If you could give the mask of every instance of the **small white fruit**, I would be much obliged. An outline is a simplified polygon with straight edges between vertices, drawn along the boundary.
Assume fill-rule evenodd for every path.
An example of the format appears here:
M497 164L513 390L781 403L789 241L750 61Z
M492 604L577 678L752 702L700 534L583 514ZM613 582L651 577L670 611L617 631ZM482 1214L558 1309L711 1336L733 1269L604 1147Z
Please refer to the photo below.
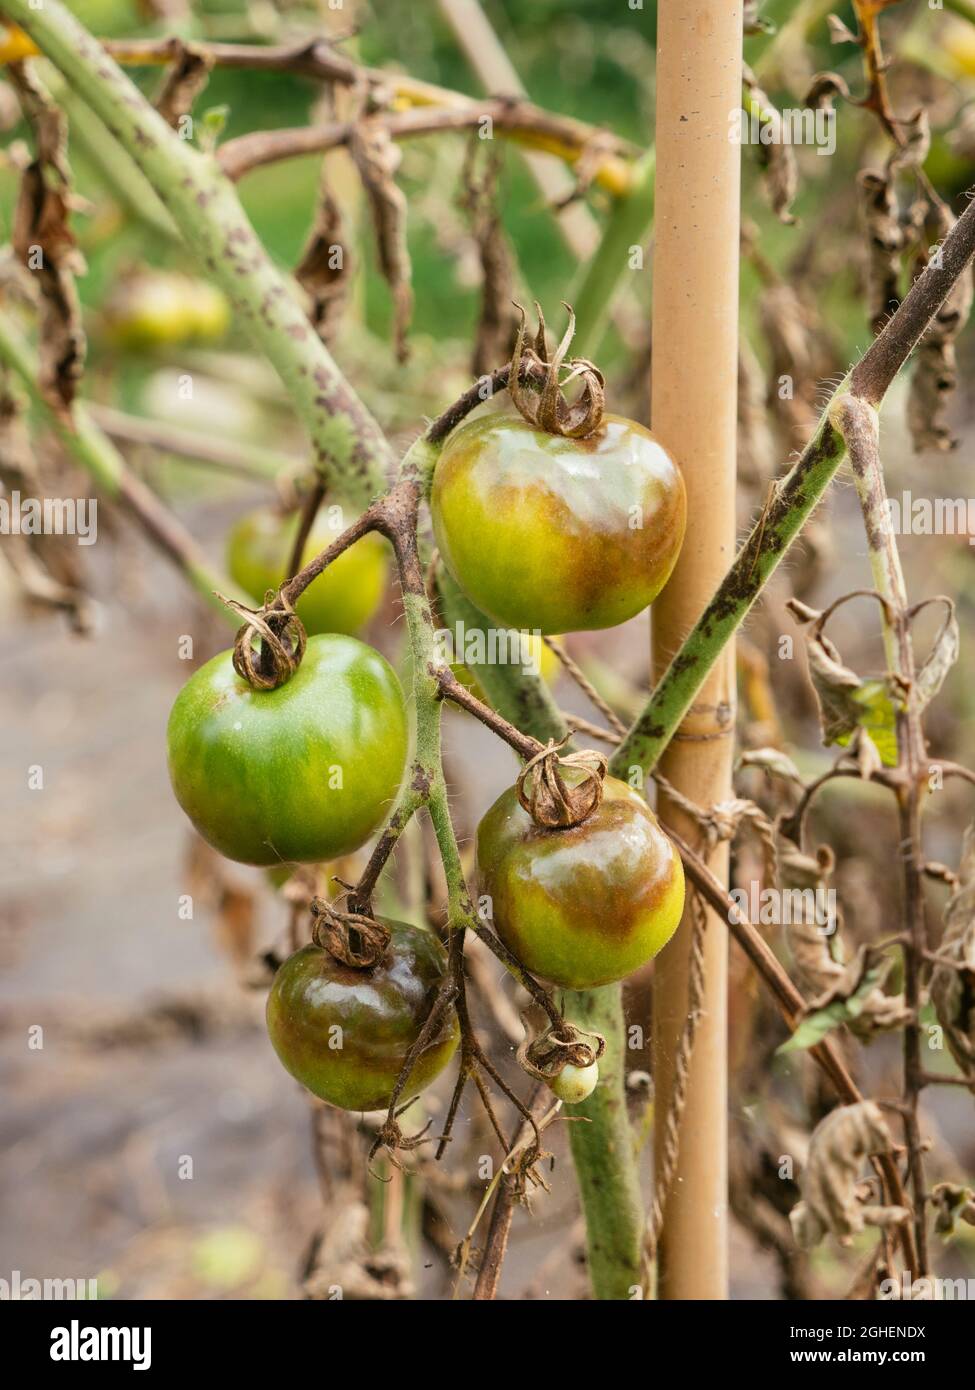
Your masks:
M567 1104L577 1104L588 1098L594 1091L599 1078L598 1065L594 1062L585 1067L577 1067L570 1064L565 1066L559 1074L547 1083L556 1097Z

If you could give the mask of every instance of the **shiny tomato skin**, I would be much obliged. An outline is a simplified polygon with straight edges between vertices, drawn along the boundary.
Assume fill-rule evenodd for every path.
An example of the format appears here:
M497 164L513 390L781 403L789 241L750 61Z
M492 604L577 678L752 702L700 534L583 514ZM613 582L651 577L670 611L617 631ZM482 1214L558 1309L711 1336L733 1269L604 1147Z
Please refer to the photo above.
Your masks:
M331 562L326 571L311 583L295 606L309 636L329 632L356 634L376 612L384 592L387 575L386 544L378 534L368 534ZM300 520L297 512L286 518L261 508L242 517L229 534L227 546L227 565L230 575L257 603L262 603L268 590L276 591L285 578ZM321 514L313 527L303 551L303 565L336 540L344 527L331 524L327 514Z
M637 423L608 414L595 434L583 440L566 439L533 428L521 416L497 412L470 421L451 434L434 470L431 511L437 543L449 572L475 605L503 625L550 634L616 626L642 611L659 593L676 563L685 531L686 497L680 470L652 434Z
M285 684L271 691L255 690L233 670L231 651L222 652L192 675L174 701L167 734L170 776L177 801L204 838L228 858L259 865L326 861L357 849L379 829L402 782L408 750L408 723L404 696L397 676L381 653L352 637L334 634L311 637L299 668Z
M419 1034L446 970L446 952L429 929L383 919L393 934L385 958L370 970L351 969L314 944L300 949L277 970L267 1002L267 1025L272 1044L286 1070L321 1100L345 1110L364 1111L386 1108L409 1048ZM460 1038L456 1015L452 1008L412 1069L403 1097L405 1101L430 1084L449 1062Z
M520 805L514 787L504 792L482 819L477 832L477 858L481 892L489 896L494 929L530 972L569 990L587 989L621 980L652 958L668 942L680 920L684 898L684 877L679 855L642 797L620 780L607 776L601 804L583 823L571 829L541 829Z

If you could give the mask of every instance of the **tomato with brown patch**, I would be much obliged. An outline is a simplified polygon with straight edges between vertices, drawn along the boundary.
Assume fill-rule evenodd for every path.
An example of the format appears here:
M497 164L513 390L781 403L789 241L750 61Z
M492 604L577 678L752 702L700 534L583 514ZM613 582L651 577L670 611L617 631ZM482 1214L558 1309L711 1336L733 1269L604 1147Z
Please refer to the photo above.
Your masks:
M473 603L504 626L554 633L611 627L645 610L666 583L677 559L685 532L686 500L682 476L673 459L647 429L628 419L607 414L594 434L578 441L534 428L519 415L494 412L469 422L450 435L435 469L430 506L438 547L451 574Z
M477 860L482 894L488 895L494 930L530 972L566 989L587 989L618 981L646 963L667 943L680 921L684 898L684 877L679 855L642 797L621 780L606 777L601 804L579 825L569 829L539 827L521 806L514 786L503 793L482 819L477 831Z
M353 969L313 944L293 954L276 972L267 1003L267 1025L272 1044L285 1069L312 1093L330 1104L349 1111L368 1111L387 1107L410 1046L416 1041L446 971L446 953L434 934L426 928L385 920L392 936L384 957L370 969ZM456 1015L451 1008L413 1066L403 1095L404 1101L429 1085L448 1063L458 1044L459 1031Z

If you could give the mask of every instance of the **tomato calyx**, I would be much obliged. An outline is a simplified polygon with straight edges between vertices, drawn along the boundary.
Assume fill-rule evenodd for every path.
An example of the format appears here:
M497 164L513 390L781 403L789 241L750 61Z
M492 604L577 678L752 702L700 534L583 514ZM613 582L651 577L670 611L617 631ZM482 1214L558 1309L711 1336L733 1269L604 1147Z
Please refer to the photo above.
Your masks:
M564 304L569 316L568 326L556 350L549 359L544 318L537 301L538 327L533 346L526 346L526 313L520 305L516 305L521 318L508 376L509 395L522 416L534 427L556 435L574 438L584 438L594 433L602 422L605 398L603 374L593 362L584 358L565 359L575 328L575 316L571 306ZM570 404L564 395L564 386L577 379L582 381L581 395ZM541 389L537 392L527 383L541 379ZM563 378L563 366L568 374Z
M219 596L232 611L246 620L236 633L232 661L235 672L255 689L272 690L284 684L298 669L307 645L307 636L304 626L291 605L282 597L268 592L263 609L253 610L233 599ZM254 643L259 637L260 645L255 647Z
M312 939L315 944L352 969L365 970L373 968L383 959L390 944L391 932L385 925L366 913L340 911L329 899L313 898L310 907L313 918Z
M519 776L516 787L519 802L537 825L549 829L568 829L579 825L595 811L602 801L603 783L608 767L606 757L595 750L586 750L562 756L558 750L566 743L564 739L560 742L551 741L526 763ZM562 774L562 768L571 770L569 781Z
M596 1065L605 1051L606 1041L602 1034L585 1031L564 1020L557 1026L553 1025L533 1039L526 1038L518 1048L517 1059L523 1069L548 1085L558 1078L567 1066L582 1070Z

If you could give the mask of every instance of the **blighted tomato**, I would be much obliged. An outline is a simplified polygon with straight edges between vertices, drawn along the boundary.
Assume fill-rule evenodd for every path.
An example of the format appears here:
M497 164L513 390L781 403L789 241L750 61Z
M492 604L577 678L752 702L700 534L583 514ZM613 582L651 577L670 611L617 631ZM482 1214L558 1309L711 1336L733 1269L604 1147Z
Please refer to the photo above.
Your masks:
M667 943L680 921L684 898L684 877L679 855L643 799L624 782L606 776L601 804L577 827L564 829L542 829L520 805L515 787L505 791L481 820L477 834L477 857L481 891L489 897L494 929L529 971L568 989L587 989L620 980L650 960Z
M267 1025L272 1044L286 1070L317 1097L344 1110L365 1111L386 1108L409 1049L425 1022L446 969L446 952L429 929L387 920L392 939L381 962L367 970L350 968L314 944L295 952L277 971L267 1001ZM459 1032L456 1016L452 1008L412 1069L403 1096L404 1100L426 1087L443 1070L457 1047Z
M465 424L449 437L434 472L431 509L437 542L447 568L473 603L504 626L551 634L615 626L643 610L659 593L676 563L685 531L686 500L683 481L675 462L647 429L627 419L607 414L595 434L577 441L534 428L519 415L492 413Z
M386 544L378 534L369 533L332 561L326 570L310 584L295 605L308 635L331 632L355 634L368 622L379 606L385 587L387 571ZM260 604L269 590L277 590L285 578L301 517L296 512L285 518L269 510L258 510L244 516L230 532L227 547L227 567L232 578ZM344 528L327 510L316 520L303 551L302 564L306 563L334 542Z
M409 746L405 698L396 674L381 654L353 637L333 634L311 637L296 673L276 690L256 690L234 672L230 650L215 657L190 677L175 701L168 725L169 770L176 798L201 835L228 858L259 865L329 860L357 849L378 830L402 781Z

